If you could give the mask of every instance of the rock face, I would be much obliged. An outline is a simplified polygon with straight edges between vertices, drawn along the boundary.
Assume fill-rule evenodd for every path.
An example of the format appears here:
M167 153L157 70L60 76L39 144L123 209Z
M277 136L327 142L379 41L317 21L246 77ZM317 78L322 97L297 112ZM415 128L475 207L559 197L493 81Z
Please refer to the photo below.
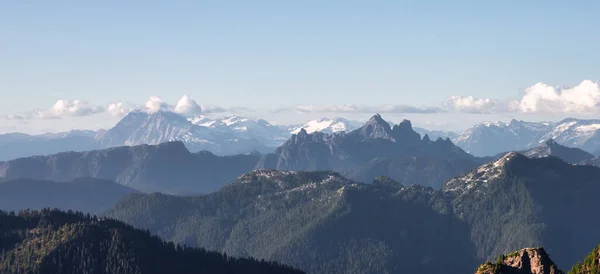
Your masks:
M527 249L522 249L508 255L499 257L496 263L486 263L480 266L475 273L478 274L564 274L553 262L543 248L525 248Z

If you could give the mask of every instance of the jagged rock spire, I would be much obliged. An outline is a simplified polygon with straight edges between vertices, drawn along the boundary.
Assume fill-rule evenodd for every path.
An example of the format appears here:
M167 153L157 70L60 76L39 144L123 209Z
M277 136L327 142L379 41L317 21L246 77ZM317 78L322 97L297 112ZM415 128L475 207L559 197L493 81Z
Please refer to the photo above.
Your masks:
M378 113L369 119L364 125L355 131L364 139L373 139L380 138L393 140L391 127L390 127L389 123L384 120Z

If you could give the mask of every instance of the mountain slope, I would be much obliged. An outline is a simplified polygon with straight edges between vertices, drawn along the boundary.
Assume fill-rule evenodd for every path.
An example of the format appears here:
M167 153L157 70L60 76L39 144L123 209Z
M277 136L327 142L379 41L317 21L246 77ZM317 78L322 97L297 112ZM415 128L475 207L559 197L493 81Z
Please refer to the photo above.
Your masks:
M555 157L531 158L512 152L499 159L484 165L447 183L443 190L452 200L455 215L471 225L471 237L480 258L489 260L500 254L505 254L511 251L530 246L544 246L548 252L552 254L559 265L571 265L586 254L600 238L595 231L600 224L600 220L591 216L595 215L594 210L600 206L600 202L597 197L600 192L600 169L595 167L571 165Z
M114 220L101 220L81 214L69 213L53 210L26 212L15 215L0 211L0 272L5 273L300 273L302 272L273 263L244 259L233 259L221 254L204 250L177 246L164 242L158 238Z
M120 199L125 195L129 193L135 193L136 191L130 188L106 180L87 178L80 178L73 181L67 182L58 182L24 179L17 179L5 182L0 182L0 209L5 210L12 210L54 208L66 209L93 213L101 213L113 206Z
M171 142L153 146L145 145L126 147L119 147L96 151L59 153L54 155L23 158L0 163L0 177L8 180L20 178L28 178L41 180L68 181L81 177L90 177L111 180L140 191L148 192L157 191L168 193L202 193L214 191L244 173L253 170L261 156L256 155L216 156L210 152L190 153L182 142Z
M418 186L405 187L383 177L369 185L358 184L332 172L311 172L260 170L242 176L219 191L208 195L193 197L178 197L159 194L129 195L108 212L108 216L117 218L176 242L218 250L229 254L274 260L303 269L310 273L450 273L466 273L475 266L474 255L468 239L468 229L452 216L449 205L438 192Z
M588 256L587 255L581 263L581 261L574 265L572 269L567 273L572 274L583 274L600 273L600 245L596 246Z

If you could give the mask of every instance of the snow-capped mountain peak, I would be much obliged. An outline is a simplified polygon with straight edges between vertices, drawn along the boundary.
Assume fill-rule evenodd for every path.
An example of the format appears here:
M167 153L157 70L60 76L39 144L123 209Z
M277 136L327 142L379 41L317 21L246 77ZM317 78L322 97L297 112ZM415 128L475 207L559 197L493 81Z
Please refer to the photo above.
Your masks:
M529 122L514 120L507 124L503 123L481 123L467 130L454 139L455 144L467 151L477 156L490 156L505 151L513 150L520 151L535 147L551 139L565 146L583 149L589 152L597 152L600 147L600 120L586 120L580 119L568 118L558 122Z
M332 119L328 118L324 118L313 120L308 121L303 125L291 129L290 134L298 134L302 128L308 133L319 132L330 133L343 132L341 131L347 132L351 131L360 127L362 123L345 119L340 117L336 117Z

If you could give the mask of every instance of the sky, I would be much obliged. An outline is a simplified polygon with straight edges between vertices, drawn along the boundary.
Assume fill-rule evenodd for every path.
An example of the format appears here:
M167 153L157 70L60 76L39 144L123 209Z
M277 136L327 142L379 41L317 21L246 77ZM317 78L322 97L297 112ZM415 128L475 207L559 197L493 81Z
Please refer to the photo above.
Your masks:
M600 104L600 38L598 34L600 2L594 1L228 1L53 1L0 1L0 132L20 131L30 133L111 127L130 110L156 104L190 115L227 115L232 113L265 119L277 124L297 124L313 118L340 116L363 121L376 112L391 120L412 119L414 124L435 129L461 130L478 122L515 119L533 120L559 120L566 117L597 118Z

